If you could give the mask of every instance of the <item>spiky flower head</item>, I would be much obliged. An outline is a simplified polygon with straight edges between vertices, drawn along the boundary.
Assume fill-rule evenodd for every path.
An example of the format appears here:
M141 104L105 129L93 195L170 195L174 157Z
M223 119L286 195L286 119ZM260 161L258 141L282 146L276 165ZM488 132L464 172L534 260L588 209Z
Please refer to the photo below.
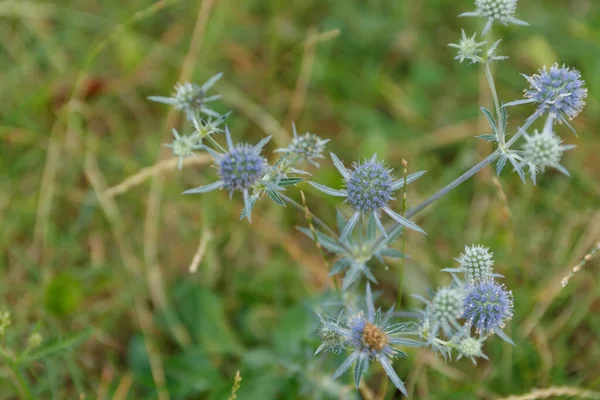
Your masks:
M539 104L535 114L535 119L543 114L547 114L562 123L568 124L567 119L571 120L577 116L583 109L586 103L587 91L585 87L585 81L581 79L581 75L579 71L573 68L569 68L563 65L562 67L555 63L549 70L545 67L539 70L537 74L530 76L522 75L527 79L530 84L530 88L525 90L525 96L528 100L525 102L533 102Z
M226 152L222 154L218 153L210 147L204 146L202 148L211 154L214 158L220 179L214 183L185 191L184 194L205 193L214 190L223 188L229 191L230 195L235 191L241 191L243 195L245 210L251 210L249 194L249 189L259 182L268 168L268 164L261 154L262 148L267 144L271 137L266 137L254 146L247 144L234 144L227 126L225 131L228 148ZM247 217L250 221L250 213L246 212L243 216Z
M264 174L266 167L266 163L260 152L256 150L248 144L235 144L218 162L218 168L219 174L223 182L223 187L230 192L235 190L242 191L250 189Z
M531 176L534 183L536 182L536 176L538 172L543 172L550 167L556 169L565 175L570 176L569 172L560 163L562 157L565 151L569 150L575 147L574 145L563 145L561 139L553 132L552 119L550 116L547 122L541 133L536 131L531 136L523 132L525 139L525 143L522 151L524 159L524 163L529 166Z
M276 152L297 154L309 162L317 167L320 167L316 159L320 159L324 158L325 145L331 140L329 139L321 139L318 135L308 132L301 135L298 135L295 124L292 124L293 130L293 137L291 142L287 148L277 149Z
M485 35L491 28L492 24L496 21L504 25L510 23L524 26L529 24L526 22L515 18L516 9L518 0L475 0L476 11L464 13L459 15L459 17L480 17L487 18L487 22L483 30L482 35Z
M466 59L471 60L471 63L476 63L482 61L482 59L479 55L482 50L480 47L485 45L487 41L479 42L476 39L476 34L475 32L471 38L467 36L464 30L462 30L462 37L458 44L451 43L447 46L453 47L458 49L458 55L454 58L462 62Z
M464 294L461 288L455 287L445 287L439 289L435 294L431 302L431 308L429 316L433 323L447 325L454 324L458 318L460 318L463 312L463 304Z
M375 310L371 289L367 283L366 296L367 307L365 311L357 311L349 310L349 317L345 323L332 322L332 319L325 319L328 328L335 331L343 337L345 346L353 351L350 355L334 373L334 378L341 376L354 364L354 380L357 388L360 382L363 373L368 367L370 361L376 361L380 363L388 376L397 388L406 395L406 389L402 381L393 369L392 360L397 357L406 356L406 354L393 346L397 345L417 347L424 344L411 339L403 338L401 334L412 334L417 332L409 332L407 324L390 324L394 309L389 310L383 317L380 310Z
M389 202L394 199L393 192L403 187L405 182L410 183L426 172L422 171L409 175L406 179L395 180L391 173L382 161L378 160L376 154L369 160L353 164L352 170L347 169L335 155L331 153L332 160L344 179L346 189L342 190L333 189L314 182L308 182L313 186L324 193L340 197L345 197L347 202L353 207L354 213L346 225L340 236L340 241L344 240L352 231L358 221L359 217L372 215L380 231L385 235L388 235L380 219L381 210L400 224L410 229L423 233L425 232L414 223L392 210L389 206Z
M470 359L475 365L475 357L479 357L481 358L488 359L486 355L483 353L482 349L485 338L462 337L458 339L458 344L457 342L456 348L459 354L458 359L462 358L463 356Z
M318 354L322 351L330 351L336 354L342 353L340 352L346 348L345 343L346 339L339 333L337 329L333 329L330 325L334 324L339 327L340 323L339 319L337 320L333 320L327 317L323 317L319 315L319 317L321 320L321 325L318 332L321 344L314 354Z
M194 155L194 150L202 149L201 141L200 137L196 134L186 135L180 135L174 127L172 131L174 138L173 142L163 146L170 148L174 156L178 157L178 169L181 170L183 165L183 160Z
M500 284L493 280L481 281L469 286L464 301L464 311L462 317L466 319L468 325L474 327L479 335L490 335L495 333L504 338L501 331L504 327L506 322L512 318L513 312L513 299L512 292L506 289L504 285Z
M488 280L499 275L493 274L493 267L494 263L493 254L488 248L481 245L473 245L471 246L465 246L465 251L456 259L459 263L461 272L463 272L468 283L478 282Z
M208 107L207 103L217 100L222 97L219 95L207 96L207 92L223 75L223 73L219 73L208 79L204 84L200 85L188 82L178 83L175 87L175 92L171 97L155 96L148 97L149 100L165 104L171 105L177 109L183 111L189 120L192 120L195 114L199 112L215 117L219 117L220 115Z

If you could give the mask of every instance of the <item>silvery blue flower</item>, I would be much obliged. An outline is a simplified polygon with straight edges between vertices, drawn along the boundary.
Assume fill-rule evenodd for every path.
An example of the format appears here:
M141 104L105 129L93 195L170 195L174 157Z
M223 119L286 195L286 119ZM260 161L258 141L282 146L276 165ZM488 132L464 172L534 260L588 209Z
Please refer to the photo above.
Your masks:
M262 148L267 144L271 137L266 137L254 146L247 144L233 144L229 130L226 128L225 133L228 147L228 151L223 154L219 154L215 150L203 145L203 149L210 153L214 158L220 179L214 183L185 191L183 194L205 193L211 191L222 188L228 190L231 196L235 190L242 192L245 206L246 213L241 215L250 218L251 202L256 201L250 199L249 190L256 184L260 182L263 175L268 168L267 162L261 154Z
M524 26L530 25L528 23L522 20L515 18L515 14L518 0L475 0L476 11L472 12L466 12L459 15L459 17L481 17L488 19L481 35L486 35L491 28L493 23L497 21L506 26L508 23Z
M482 61L482 58L478 54L483 50L479 48L487 43L486 41L481 42L477 42L476 38L476 34L475 32L471 38L467 36L464 30L462 30L462 37L458 44L448 44L448 46L453 47L458 49L458 55L454 58L462 62L466 59L471 60L471 64L476 63Z
M581 75L578 70L554 64L549 70L545 67L539 70L537 74L530 76L522 75L527 79L530 84L530 88L525 90L525 95L526 99L512 102L505 104L505 107L510 106L531 103L537 103L538 107L534 114L529 118L530 124L542 115L547 114L556 121L566 124L573 130L568 121L576 117L583 109L586 103L587 93L585 86L585 81L581 79Z
M346 189L341 190L335 189L313 182L308 182L317 189L327 194L339 197L345 197L347 202L353 207L354 213L340 236L340 241L344 240L353 230L360 217L372 215L378 227L385 236L386 231L380 219L380 214L382 210L399 223L406 227L419 232L426 233L414 223L392 210L389 206L389 202L394 199L392 193L404 186L404 179L394 180L390 170L374 155L370 160L365 160L360 163L354 163L352 170L348 170L333 152L331 154L334 164L344 179ZM421 171L407 176L407 183L411 183L426 172Z
M493 272L494 261L492 252L490 252L488 248L481 245L474 245L470 246L465 246L465 251L456 260L459 264L459 268L451 268L443 269L444 272L457 273L463 273L468 284L485 281L502 276Z
M478 282L466 288L466 295L464 299L464 311L462 317L466 319L468 326L474 327L479 335L489 335L496 334L510 343L513 343L502 331L506 322L512 318L513 312L513 301L512 292L507 290L505 286L500 284L493 280L487 280Z
M184 112L190 121L198 110L207 115L218 118L220 115L208 107L206 104L219 99L223 96L219 95L207 96L206 92L224 75L221 72L208 79L203 85L199 85L188 82L175 85L175 92L171 97L155 96L148 97L149 100L174 106L175 108Z
M315 134L308 132L302 135L298 135L295 124L292 124L293 130L293 137L291 142L287 148L278 149L274 152L288 153L297 154L318 168L319 165L316 159L322 159L326 144L331 140L329 139L322 139Z
M374 361L379 362L392 382L400 391L406 395L406 387L395 371L392 364L394 358L406 356L406 354L393 346L395 345L416 347L424 345L421 342L401 337L402 334L410 334L407 324L390 324L393 312L393 307L382 317L380 309L375 310L371 289L367 282L366 295L367 311L358 311L348 310L349 315L345 324L331 319L321 319L330 325L327 327L345 338L345 347L349 348L352 352L334 373L334 378L341 376L354 364L354 379L357 389L363 374L368 368L369 362Z
M191 135L180 135L174 127L172 131L174 138L173 142L168 144L164 144L164 146L170 148L174 156L178 157L178 169L181 170L183 165L183 160L186 158L194 155L194 150L202 149L202 145L200 144L201 138L195 133Z
M529 166L531 177L535 184L537 173L546 171L544 170L550 167L555 169L567 176L570 176L569 172L560 163L563 153L568 150L577 147L573 145L562 145L563 141L553 132L552 120L549 118L542 132L535 131L534 135L529 135L523 132L526 141L523 147L524 162Z
M459 354L457 359L461 359L463 356L470 359L475 365L476 363L475 357L483 358L487 360L488 358L482 351L483 344L486 338L485 337L477 338L468 337L468 336L466 337L461 337L456 340L455 347Z

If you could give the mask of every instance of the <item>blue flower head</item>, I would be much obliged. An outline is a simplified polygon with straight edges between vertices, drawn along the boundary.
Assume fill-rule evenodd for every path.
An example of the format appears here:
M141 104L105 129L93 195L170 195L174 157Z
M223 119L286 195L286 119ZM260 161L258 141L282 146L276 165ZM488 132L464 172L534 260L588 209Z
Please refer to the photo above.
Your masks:
M400 224L413 230L424 233L424 231L414 223L392 210L388 205L394 198L392 193L404 186L405 179L395 180L391 173L375 155L370 159L359 163L354 163L352 170L348 170L338 158L331 152L332 160L345 181L346 189L338 190L313 182L308 182L313 186L324 193L340 197L345 197L347 202L353 207L354 213L346 225L340 236L340 241L344 240L352 231L358 221L359 217L372 215L380 231L386 236L386 231L380 219L381 210ZM425 173L425 170L407 176L406 183L410 183Z
M407 324L391 324L393 309L389 310L382 318L381 310L375 310L371 289L367 283L366 296L367 310L355 312L349 309L349 316L345 323L334 320L330 318L322 319L327 324L327 328L336 332L344 338L344 346L353 351L350 355L334 373L334 378L339 377L354 364L354 381L358 388L363 372L367 370L370 361L376 361L380 363L388 376L397 388L406 395L406 389L402 381L393 369L392 360L397 357L406 356L405 353L394 347L394 345L399 345L416 347L424 345L421 342L401 337L402 334L410 334Z
M578 70L554 64L549 70L545 67L532 76L524 76L530 84L530 88L525 90L526 102L537 103L538 107L532 118L536 119L543 114L547 114L560 122L569 125L567 120L571 120L577 116L583 109L586 103L587 91L585 87L585 81L581 79L581 75Z
M177 109L183 111L191 122L194 117L195 113L200 112L213 117L220 117L219 114L208 107L207 103L220 99L222 95L207 96L207 92L223 75L223 73L219 73L210 78L202 85L187 82L175 85L175 92L172 97L154 96L147 97L149 100L165 104L171 105Z
M235 190L242 192L245 205L245 209L251 209L250 204L249 190L256 184L260 182L268 167L267 161L262 157L261 153L262 149L270 139L270 137L265 138L255 146L247 144L233 144L230 133L227 127L225 131L228 149L224 154L219 154L209 147L203 146L203 149L210 153L214 158L220 179L214 183L185 191L183 194L205 193L214 190L223 188L229 191L231 196ZM249 213L243 214L250 219Z
M504 334L500 332L504 327L506 322L512 318L513 312L513 301L512 292L508 290L502 285L493 280L489 280L476 283L467 288L467 294L464 300L464 311L462 317L466 319L468 325L474 327L479 335L490 335L496 333L504 339Z

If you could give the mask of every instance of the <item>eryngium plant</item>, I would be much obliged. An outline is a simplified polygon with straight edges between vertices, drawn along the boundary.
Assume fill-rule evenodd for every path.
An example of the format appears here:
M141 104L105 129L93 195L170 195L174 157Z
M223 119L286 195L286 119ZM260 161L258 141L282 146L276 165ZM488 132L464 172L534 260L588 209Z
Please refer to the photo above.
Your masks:
M524 99L508 102L500 102L490 64L508 59L500 51L500 40L489 42L494 23L528 25L517 17L517 0L474 0L475 10L459 15L485 18L483 34L488 40L478 41L476 32L470 36L463 30L457 44L449 44L457 50L456 60L482 66L493 101L492 107L480 107L489 124L489 132L477 137L495 144L496 148L489 156L414 207L401 212L393 210L396 193L423 175L424 170L396 178L386 162L374 155L348 167L332 152L332 163L341 175L340 182L332 188L314 181L309 182L316 190L344 199L351 211L347 215L341 210L332 210L338 224L333 228L282 192L303 182L308 172L300 168L307 163L319 169L318 160L323 159L329 140L312 133L299 134L292 123L291 143L274 151L278 158L271 160L262 153L270 138L264 138L255 145L235 142L226 126L220 127L229 113L221 115L208 106L220 95L207 96L207 92L222 78L221 72L202 85L186 82L177 85L171 97L152 96L151 100L170 105L184 112L190 123L189 133L173 130L174 141L167 145L178 159L180 169L184 159L204 150L213 157L218 176L218 181L183 192L205 194L218 189L241 193L243 201L241 217L250 220L254 204L266 195L279 206L291 205L307 216L309 227L299 229L333 257L330 275L344 274L341 288L335 280L341 313L335 319L319 313L320 326L314 334L320 341L315 353L345 353L345 359L332 376L336 379L352 367L357 388L371 363L378 364L398 390L407 395L407 390L394 368L394 359L408 355L401 349L424 345L447 360L467 358L475 362L477 358L487 359L484 350L485 341L494 336L513 344L505 330L514 313L512 292L497 280L503 277L494 270L493 252L481 245L466 246L464 252L456 259L458 267L443 269L452 275L453 282L427 297L415 296L425 304L416 321L399 321L392 309L386 313L375 307L371 284L377 285L376 267L385 263L384 257L403 258L404 254L391 246L409 230L425 233L412 219L417 214L490 164L495 163L498 176L509 163L523 182L527 182L526 167L534 184L540 174L551 167L569 176L561 162L565 151L575 146L563 143L557 128L566 125L582 111L588 92L578 70L556 64L549 69L544 67L535 74L525 76L531 87L524 89ZM535 104L537 109L511 134L508 123L508 107ZM349 299L357 297L366 283L366 308L361 311ZM528 132L541 117L546 117L541 131ZM308 362L306 368L315 376L320 374L315 370L317 363ZM225 131L225 147L216 140ZM523 142L519 150L512 148L519 139ZM391 218L386 223L384 214Z

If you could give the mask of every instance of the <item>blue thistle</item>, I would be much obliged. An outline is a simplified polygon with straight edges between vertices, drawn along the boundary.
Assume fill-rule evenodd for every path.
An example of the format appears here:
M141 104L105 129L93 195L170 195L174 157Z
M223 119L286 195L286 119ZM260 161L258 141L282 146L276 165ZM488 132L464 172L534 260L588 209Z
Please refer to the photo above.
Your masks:
M502 331L506 322L512 318L513 312L513 301L512 292L507 290L505 286L498 283L493 280L486 280L467 287L467 294L464 300L464 311L462 317L466 319L468 325L474 327L479 335L490 335L495 333L505 340L512 342Z
M534 114L528 119L529 125L538 118L544 114L548 114L552 119L565 124L574 131L568 121L576 117L583 109L586 103L587 93L585 86L585 81L581 79L581 75L578 70L564 66L560 67L556 62L549 70L545 67L539 70L538 73L531 76L523 75L530 84L530 88L524 91L526 99L506 103L504 107L530 103L537 103L538 107Z
M201 138L197 134L187 135L180 135L174 127L172 130L172 132L174 139L172 143L164 144L164 146L170 148L174 156L178 157L178 169L181 170L183 165L183 160L194 155L194 150L202 149Z
M308 182L315 188L327 194L339 197L345 197L347 202L353 207L354 213L346 225L340 236L340 243L352 232L360 216L372 215L380 231L385 235L388 235L380 219L380 212L383 211L400 224L410 229L423 233L426 233L414 223L392 210L388 205L390 201L394 199L393 192L403 187L405 183L404 179L395 180L382 161L378 161L376 154L369 160L365 160L360 163L354 163L353 170L348 170L338 158L331 152L332 160L343 178L347 189L343 190L338 190L313 182ZM410 183L425 173L425 170L407 176L406 182Z
M463 311L464 291L458 287L444 287L437 290L432 299L428 301L419 296L414 296L427 303L427 307L424 318L428 320L431 334L433 337L437 337L440 329L442 329L445 335L449 337L462 328L457 320L462 317Z
M270 139L270 136L262 140L257 145L253 146L246 144L233 144L230 133L226 126L225 133L228 146L228 151L223 154L219 154L209 147L204 146L203 149L210 153L214 158L220 179L214 183L185 191L183 194L205 193L211 191L224 188L230 192L230 196L236 191L242 191L245 206L245 210L251 210L251 200L249 194L249 190L256 184L260 182L263 175L268 168L268 164L261 154L262 149ZM243 216L247 216L250 221L250 213L246 212Z
M183 111L189 120L193 120L195 113L199 111L207 115L214 117L221 117L218 113L208 107L207 103L220 99L222 95L207 96L207 91L223 76L222 72L208 79L204 84L199 85L188 82L175 85L175 92L171 97L155 96L148 97L149 100L165 104L171 105L177 109Z
M389 324L393 313L393 307L382 317L380 309L375 310L370 284L367 284L366 293L366 299L367 307L366 311L355 312L348 310L350 315L345 323L328 318L324 319L327 329L334 331L344 338L344 346L352 350L350 355L334 373L334 379L342 375L354 364L354 379L357 389L363 374L367 369L370 361L375 361L379 362L393 383L403 394L407 394L405 386L393 368L392 361L395 358L407 355L393 345L398 345L415 347L422 346L422 342L401 337L402 334L411 334L407 324Z

